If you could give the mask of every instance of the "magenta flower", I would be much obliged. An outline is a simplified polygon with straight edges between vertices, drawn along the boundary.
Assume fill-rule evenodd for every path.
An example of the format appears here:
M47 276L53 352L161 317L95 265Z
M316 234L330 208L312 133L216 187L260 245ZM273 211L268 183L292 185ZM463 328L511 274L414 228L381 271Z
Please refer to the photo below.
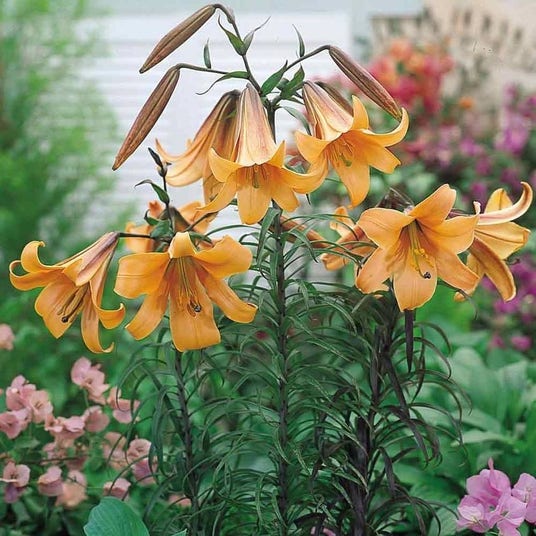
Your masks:
M516 529L524 522L527 506L525 503L511 495L511 489L508 489L500 499L496 509L489 515L489 520L492 525L496 525L499 530L499 536L520 536L520 532Z
M493 525L489 521L489 511L479 500L469 495L465 495L461 501L457 509L460 517L457 521L457 530L468 529L478 533L484 533L491 529Z
M529 523L536 523L536 478L526 473L522 473L519 478L517 483L514 486L512 490L512 496L526 504L527 508L525 516L525 520Z
M482 470L479 475L473 476L467 479L466 486L469 495L479 501L487 508L496 508L501 498L506 491L510 492L511 486L508 476L504 473L494 469L493 461L490 457L488 464L489 469Z

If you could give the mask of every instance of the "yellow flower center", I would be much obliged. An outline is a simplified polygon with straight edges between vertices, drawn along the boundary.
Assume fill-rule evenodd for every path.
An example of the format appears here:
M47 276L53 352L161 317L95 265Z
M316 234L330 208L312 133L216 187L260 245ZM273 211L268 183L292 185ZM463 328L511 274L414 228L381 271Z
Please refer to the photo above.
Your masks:
M199 302L195 286L196 278L197 278L194 267L190 258L186 257L181 257L176 259L178 268L178 289L179 303L186 306L186 309L191 316L195 317L197 313L201 312L202 308Z
M80 287L74 287L74 291L69 294L58 312L61 317L62 323L68 323L79 313L82 308L85 297L89 288L88 283Z
M414 221L408 225L408 232L410 244L411 258L410 262L412 267L417 270L424 279L431 279L431 274L427 271L423 272L420 266L420 262L423 260L430 264L430 258L426 251L422 246L419 239L419 230L418 223Z
M349 167L352 165L354 158L354 149L352 145L341 136L341 137L334 141L328 147L328 157L331 162L340 161L345 165L343 166Z

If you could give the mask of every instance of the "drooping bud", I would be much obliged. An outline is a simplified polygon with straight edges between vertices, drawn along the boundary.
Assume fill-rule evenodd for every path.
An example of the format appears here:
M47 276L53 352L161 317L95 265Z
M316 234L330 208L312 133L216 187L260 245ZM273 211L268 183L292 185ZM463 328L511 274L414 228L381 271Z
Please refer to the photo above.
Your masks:
M139 71L142 74L160 62L185 42L203 26L212 16L216 9L216 5L211 4L203 7L191 15L167 33L156 45Z
M153 91L143 106L131 127L123 143L116 156L112 169L115 170L119 168L137 148L147 136L164 110L171 97L179 79L180 71L177 67L173 67L169 69Z
M338 47L329 46L329 54L335 63L347 78L355 84L372 100L397 120L400 121L402 117L402 111L391 95L387 91L369 72Z

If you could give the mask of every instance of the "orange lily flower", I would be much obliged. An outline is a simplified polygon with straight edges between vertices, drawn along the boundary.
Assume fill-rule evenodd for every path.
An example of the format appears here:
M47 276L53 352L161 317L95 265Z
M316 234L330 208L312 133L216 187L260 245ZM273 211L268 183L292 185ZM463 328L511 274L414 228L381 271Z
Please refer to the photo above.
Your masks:
M220 342L220 334L214 320L212 302L216 303L227 317L236 322L247 323L253 321L257 307L242 301L221 278L245 271L249 268L252 258L250 251L227 235L209 249L198 251L194 246L188 233L176 233L166 252L142 253L129 255L120 259L115 291L126 298L135 298L145 293L145 300L134 318L126 327L136 340L142 339L150 334L159 324L169 304L170 326L173 343L179 351L204 348Z
M184 186L203 178L204 203L209 203L217 194L223 185L214 178L208 159L210 149L214 148L223 158L231 158L234 147L236 122L236 109L239 91L231 91L223 95L202 125L192 141L188 141L188 148L184 153L174 156L167 152L156 139L156 148L162 160L172 164L166 175L166 183L175 186Z
M491 194L483 214L481 214L475 230L475 236L473 244L469 248L469 254L467 260L467 266L477 274L478 278L473 287L467 290L467 294L471 295L484 275L488 276L499 292L504 301L509 301L515 297L516 289L512 274L504 260L527 243L530 232L531 231L511 221L525 214L532 202L533 193L529 184L522 182L523 191L519 200L514 205L503 189L497 189ZM455 299L464 300L463 294L458 293Z
M370 184L370 166L390 174L401 162L386 148L401 141L406 134L409 124L407 112L403 109L401 123L390 133L377 134L369 130L369 119L365 107L357 97L353 96L353 115L333 98L319 84L306 82L303 88L303 96L307 111L312 121L313 135L308 135L299 131L295 133L296 143L299 151L307 161L323 170L325 177L330 163L349 192L351 205L355 206L362 202L368 193Z
M178 210L170 206L173 215L175 231L180 232L184 231L199 219L198 209L202 206L199 201L194 201L183 206ZM134 253L153 252L160 243L155 240L136 237L125 237L125 243L128 249ZM137 225L129 221L126 225L125 232L135 234L150 235L154 227L148 223ZM158 201L154 200L149 203L147 215L154 219L159 219L162 215L165 209L164 205ZM217 214L211 214L195 225L192 230L203 235L206 232L211 221L215 218Z
M248 224L256 223L265 216L272 199L286 211L294 211L299 203L295 193L309 193L318 187L323 179L320 173L299 174L284 167L285 143L276 144L260 97L252 86L248 85L240 96L238 107L236 157L231 159L225 158L213 148L209 153L209 162L215 178L224 185L213 201L201 208L202 212L217 212L225 207L237 196L239 214L242 222Z
M341 246L332 249L329 253L322 254L320 258L327 270L336 270L341 268L350 262L350 258L345 255L350 254L365 257L374 251L374 245L367 245L370 241L358 224L353 223L345 207L338 207L335 211L335 220L331 222L330 227L337 232L340 236L336 243Z
M358 222L359 226L378 247L367 259L356 275L356 285L362 292L369 293L380 290L387 279L392 280L394 293L401 310L410 310L421 306L431 298L435 291L438 277L453 287L466 291L474 286L477 276L461 262L457 254L467 249L473 241L475 227L478 220L478 215L447 218L454 204L456 195L455 190L444 184L421 203L403 213L395 210L383 208L372 208L364 211Z
M35 303L35 310L43 319L47 327L54 337L58 338L63 335L80 312L82 318L81 325L82 337L88 349L95 353L110 352L113 348L113 344L106 349L102 348L99 339L99 321L107 330L117 327L124 318L125 311L122 303L117 310L106 310L101 307L102 296L108 267L118 243L119 233L110 232L104 235L88 248L61 262L50 266L42 264L38 256L38 248L45 243L34 240L24 247L20 260L13 261L10 265L10 280L14 287L20 290L29 290L44 286ZM15 274L13 269L20 264L28 273L20 276Z

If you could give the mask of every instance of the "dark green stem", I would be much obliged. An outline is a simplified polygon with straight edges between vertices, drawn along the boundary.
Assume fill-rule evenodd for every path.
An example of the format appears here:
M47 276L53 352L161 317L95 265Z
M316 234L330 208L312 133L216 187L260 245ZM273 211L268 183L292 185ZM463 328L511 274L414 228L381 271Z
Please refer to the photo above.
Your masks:
M187 402L188 398L186 391L185 378L181 360L183 356L178 350L175 350L175 366L180 412L180 416L182 423L182 436L184 448L187 488L184 493L191 500L191 513L190 517L191 523L189 535L197 536L199 532L199 512L200 508L199 501L199 478L195 467L193 441L193 433L191 420Z

